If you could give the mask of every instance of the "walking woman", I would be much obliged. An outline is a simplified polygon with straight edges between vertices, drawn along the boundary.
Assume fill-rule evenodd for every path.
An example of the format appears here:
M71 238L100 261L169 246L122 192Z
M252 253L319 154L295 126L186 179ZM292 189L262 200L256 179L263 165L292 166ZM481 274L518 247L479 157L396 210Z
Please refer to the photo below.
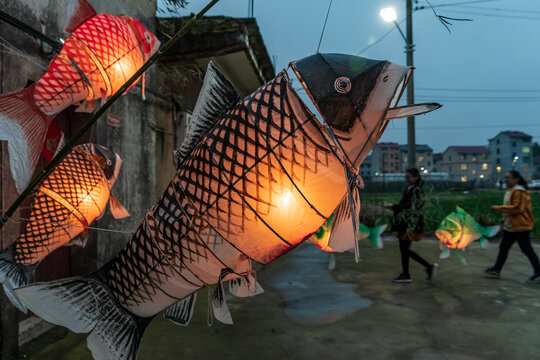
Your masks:
M429 280L435 277L438 265L429 263L415 252L411 250L411 245L413 241L420 241L424 225L423 214L423 208L424 204L423 193L423 181L417 168L408 169L405 175L405 180L407 185L399 204L392 204L384 206L394 212L393 221L393 230L397 231L397 235L401 254L402 273L392 279L393 282L404 283L411 283L412 281L409 271L409 259L412 259L424 266Z
M532 247L530 239L530 233L534 225L534 218L532 212L532 205L526 182L517 171L511 170L506 173L504 180L508 190L505 192L504 201L504 205L492 206L492 209L497 212L503 213L503 236L499 247L499 251L495 265L486 269L485 272L494 277L499 278L503 266L507 258L509 251L516 240L522 252L527 256L533 267L535 273L527 280L530 282L540 282L540 263L537 255Z

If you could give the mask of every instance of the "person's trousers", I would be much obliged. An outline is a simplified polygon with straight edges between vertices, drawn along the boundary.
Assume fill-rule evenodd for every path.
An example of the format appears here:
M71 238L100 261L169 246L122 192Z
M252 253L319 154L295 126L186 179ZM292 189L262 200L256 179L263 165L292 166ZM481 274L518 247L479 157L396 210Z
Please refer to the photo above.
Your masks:
M509 251L513 244L517 241L519 246L521 250L528 258L530 262L533 267L536 274L540 274L540 262L538 257L536 253L532 247L530 239L530 231L523 231L515 232L503 231L503 235L499 247L499 251L495 266L494 267L497 271L501 271L504 264L508 256Z
M399 244L401 255L401 260L403 269L402 273L409 276L409 258L411 258L419 263L428 269L432 266L425 260L419 255L415 252L410 249L412 241L408 240L403 240L399 239Z

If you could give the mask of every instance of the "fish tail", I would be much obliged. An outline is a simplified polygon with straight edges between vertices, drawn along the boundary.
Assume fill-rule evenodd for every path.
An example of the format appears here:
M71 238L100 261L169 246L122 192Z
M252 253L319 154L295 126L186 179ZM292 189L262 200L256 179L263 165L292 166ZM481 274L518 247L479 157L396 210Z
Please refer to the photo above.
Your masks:
M0 284L1 282L6 295L13 305L26 314L27 310L28 310L25 305L14 292L14 289L27 285L29 283L35 268L34 266L26 266L16 263L8 250L7 250L0 253Z
M45 115L36 105L33 98L33 94L34 84L20 91L0 95L0 140L7 140L10 158L10 168L18 191L20 192L27 186L30 181L38 161L49 126L52 122L53 116Z
M500 225L497 225L493 226L489 226L485 227L485 231L483 233L484 236L489 238L494 236L498 234L499 233L501 229Z
M32 312L47 321L67 328L76 333L89 333L87 344L95 360L136 360L138 349L144 330L151 319L138 317L124 309L110 291L107 286L99 280L98 276L91 274L86 276L81 276L34 284L17 289L16 293L25 303Z
M372 243L377 246L378 249L382 249L384 246L381 236L384 231L385 231L387 227L387 223L382 225L373 227L370 232L369 238Z

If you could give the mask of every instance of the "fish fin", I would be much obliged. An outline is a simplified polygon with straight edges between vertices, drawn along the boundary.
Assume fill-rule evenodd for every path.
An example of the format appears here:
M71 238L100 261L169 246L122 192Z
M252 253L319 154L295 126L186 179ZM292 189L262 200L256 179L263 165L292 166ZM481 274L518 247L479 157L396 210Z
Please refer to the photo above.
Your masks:
M86 229L85 230L85 231L69 241L69 242L63 245L64 246L79 246L84 248L86 246L88 239L88 233Z
M22 312L27 313L27 308L25 305L14 292L13 290L22 286L27 285L30 281L34 272L35 266L24 266L16 263L8 251L0 252L0 283L2 283L5 294L12 304Z
M0 140L7 140L10 159L10 166L12 175L19 193L29 184L40 156L46 135L53 117L42 113L35 104L33 97L33 90L36 85L32 85L18 92L0 95Z
M250 274L251 275L244 276L230 280L229 283L229 292L237 297L252 297L259 294L263 293L264 291L260 284L256 281L254 277Z
M480 247L483 251L484 250L487 248L488 244L488 243L487 239L483 236L479 239Z
M335 254L333 253L329 253L328 256L328 270L331 271L335 269L336 267L336 263Z
M65 143L65 136L56 123L57 122L52 121L48 129L46 134L45 139L41 152L48 164Z
M219 280L213 293L209 294L210 298L210 302L212 307L213 314L216 319L225 324L233 324L232 318L226 302L225 293L223 288L223 284L222 279L230 273L230 269L223 269L219 278ZM209 291L210 293L210 286Z
M236 89L225 75L210 60L202 87L192 114L189 130L181 146L175 150L174 155L175 162L177 169L181 165L195 147L221 117L226 112L241 99Z
M196 291L185 298L175 303L167 308L163 314L164 318L169 320L174 323L181 326L187 326L189 323L192 317L197 296Z
M451 251L449 248L445 248L443 249L442 249L440 254L439 257L441 259L446 259L450 257Z
M91 113L94 111L95 107L95 101L93 100L84 100L81 105L75 109L75 112L82 112Z
M68 4L68 13L66 24L64 28L64 32L70 34L74 32L76 28L89 19L97 15L97 13L93 7L89 4L87 0L71 0Z
M407 105L391 108L388 110L385 119L388 120L413 116L424 114L435 110L443 106L437 103L422 103L420 104Z
M490 237L492 237L496 235L500 232L501 228L501 226L499 225L495 225L493 226L489 226L485 227L485 231L484 231L483 235L489 238Z
M120 219L131 216L127 210L120 202L116 197L114 194L110 193L109 204L109 208L112 215L115 219Z
M101 105L103 106L106 102L108 98L107 92L105 88L104 90L102 87L101 92Z
M457 252L457 256L460 261L465 265L467 265L467 262L465 257L461 251L459 252Z
M124 310L105 285L97 280L89 276L81 276L46 282L37 283L20 288L14 291L33 313L47 321L67 328L76 333L90 333L87 339L87 346L90 350L95 360L113 359L118 360L135 360L142 335L148 322L146 318L138 318Z
M335 252L343 252L351 249L355 249L355 254L357 257L357 231L359 222L360 200L358 189L349 178L349 191L345 196L334 212L334 218L330 235L327 246Z
M381 236L382 234L386 229L388 225L384 224L380 226L375 226L371 231L369 237L372 243L377 246L378 249L383 249L384 245Z

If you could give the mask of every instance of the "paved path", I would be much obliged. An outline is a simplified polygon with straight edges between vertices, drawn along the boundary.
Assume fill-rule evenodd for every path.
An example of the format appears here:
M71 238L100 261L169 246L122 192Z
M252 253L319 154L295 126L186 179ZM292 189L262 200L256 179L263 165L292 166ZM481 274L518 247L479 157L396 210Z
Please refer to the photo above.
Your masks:
M337 255L337 268L330 274L323 271L327 255L316 252L312 245L301 247L259 271L259 281L267 292L247 299L227 298L235 325L229 326L217 323L207 327L207 306L206 291L200 292L192 323L186 328L173 325L158 315L145 332L138 360L173 360L292 359L311 360L316 359L423 360L427 359L460 360L475 360L540 359L540 286L528 285L523 281L532 273L530 266L517 247L513 248L501 280L487 279L481 270L493 262L497 251L497 244L491 244L485 252L474 246L466 254L469 266L464 266L455 255L441 262L440 273L435 282L427 282L422 267L412 262L411 271L414 281L412 285L394 284L389 281L399 270L399 250L396 242L387 242L384 250L378 251L366 241L361 243L361 262L356 264L351 253ZM22 348L27 360L91 360L85 344L85 335L68 333L58 327L54 332ZM335 287L342 290L351 301L338 300L340 315L327 317L321 314L333 312L328 308L319 308L320 314L309 315L310 311L321 305L333 303L327 290ZM440 252L436 241L421 241L412 247L428 259L435 260ZM288 280L306 287L304 300L300 289L288 291ZM297 301L303 317L289 313ZM363 307L368 303L363 299L369 299L371 306Z

